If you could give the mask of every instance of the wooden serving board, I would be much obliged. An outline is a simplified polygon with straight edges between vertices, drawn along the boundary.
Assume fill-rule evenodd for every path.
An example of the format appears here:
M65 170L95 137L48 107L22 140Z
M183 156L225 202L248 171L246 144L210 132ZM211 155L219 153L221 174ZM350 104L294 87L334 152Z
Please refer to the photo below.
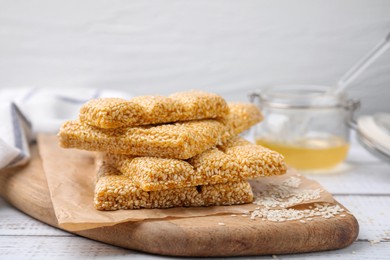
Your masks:
M109 227L103 227L74 233L91 239L126 248L156 254L178 256L230 256L298 253L339 249L350 245L356 238L358 234L358 224L355 218L348 214L344 217L337 217L329 219L317 218L312 221L303 224L298 221L278 222L262 221L258 220L254 221L247 217L235 216L227 215L157 220L149 220L137 222L128 222ZM58 227L41 161L38 155L36 145L32 150L32 160L28 166L4 170L0 174L0 194L14 206L25 213L51 226ZM219 225L220 221L226 225Z

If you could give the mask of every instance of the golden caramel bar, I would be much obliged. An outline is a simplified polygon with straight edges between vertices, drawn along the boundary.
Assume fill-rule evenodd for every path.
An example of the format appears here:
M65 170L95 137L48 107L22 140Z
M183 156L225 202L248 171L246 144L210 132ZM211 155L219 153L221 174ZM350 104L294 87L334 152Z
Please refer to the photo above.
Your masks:
M120 174L110 166L103 164L100 169L99 177L95 187L94 204L96 209L101 210L135 209L144 208L155 208L186 207L224 205L229 205L249 203L253 201L253 195L250 184L244 181L204 186L189 187L185 188L160 191L152 191L148 192L136 187L133 183L130 178Z
M129 177L135 185L145 191L154 191L179 188L202 185L212 185L220 183L235 182L262 176L280 175L286 173L286 167L283 156L278 153L258 145L253 144L239 137L235 137L224 144L215 148L212 148L188 160L183 160L152 157L133 157L125 155L104 154L102 160L106 163L113 166L124 175Z
M189 91L176 93L168 97L158 96L141 96L128 100L117 98L105 98L95 99L88 102L81 108L79 118L81 122L101 128L116 128L126 126L133 126L157 124L174 122L223 117L227 115L229 111L228 105L222 97L215 94L198 91Z
M169 124L146 126L129 127L113 129L103 129L92 126L77 121L69 121L64 123L61 128L59 134L60 145L65 148L75 148L93 151L102 151L110 153L131 155L138 156L152 156L168 158L187 159L192 157L218 144L220 144L238 133L238 129L243 130L247 129L262 119L261 113L254 104L234 104L228 117L220 120L213 119L203 120L198 120ZM236 125L240 128L235 129Z

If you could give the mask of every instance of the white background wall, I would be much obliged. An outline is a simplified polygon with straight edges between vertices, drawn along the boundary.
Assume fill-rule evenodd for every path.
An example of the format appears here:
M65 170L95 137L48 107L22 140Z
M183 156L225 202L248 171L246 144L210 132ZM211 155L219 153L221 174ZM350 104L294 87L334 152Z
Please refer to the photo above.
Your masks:
M390 0L297 0L291 1L269 0L124 0L120 1L74 0L61 1L45 0L34 1L12 0L6 1L0 0L0 88L25 86L117 88L137 94L166 94L176 91L190 89L203 89L219 93L231 100L246 100L248 91L276 84L296 83L333 84L359 59L390 31ZM390 111L390 50L351 87L350 96L361 98L363 102L363 113L372 113L376 111Z

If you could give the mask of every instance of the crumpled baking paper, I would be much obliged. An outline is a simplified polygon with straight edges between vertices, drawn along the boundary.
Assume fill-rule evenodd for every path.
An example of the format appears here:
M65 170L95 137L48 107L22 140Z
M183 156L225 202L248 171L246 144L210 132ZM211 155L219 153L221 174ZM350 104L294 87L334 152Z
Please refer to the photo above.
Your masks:
M238 214L247 213L261 207L252 203L243 205L202 207L182 207L166 209L148 209L105 211L100 211L95 209L93 204L94 188L96 181L96 167L94 161L95 153L73 149L64 149L59 147L57 137L52 135L40 135L38 138L38 147L46 177L54 210L60 227L66 230L73 231L78 231L105 226L110 226L129 221L140 221L150 219L196 217L221 214ZM305 178L292 169L287 174L280 176L262 177L252 181L251 183L254 194L265 191L269 188L285 184L288 179L293 177L298 183L297 189L308 190L321 189L320 198L294 204L290 206L296 206L303 204L319 202L330 203L334 202L333 197L316 182Z

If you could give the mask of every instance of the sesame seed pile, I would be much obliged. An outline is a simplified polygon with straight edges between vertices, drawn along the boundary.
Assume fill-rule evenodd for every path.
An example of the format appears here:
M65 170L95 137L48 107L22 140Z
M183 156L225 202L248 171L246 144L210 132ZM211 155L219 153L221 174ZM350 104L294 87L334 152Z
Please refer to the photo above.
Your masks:
M169 97L153 96L138 97L131 100L115 99L99 99L90 101L83 106L77 120L65 122L62 126L59 135L60 145L65 148L74 148L102 152L99 157L94 200L95 209L108 210L150 208L166 208L182 206L201 206L242 204L253 202L253 193L248 179L259 177L284 174L286 170L283 156L266 148L251 143L236 136L262 120L261 112L255 105L246 103L228 103L218 95L197 91L175 93ZM298 185L292 179L288 185Z
M263 191L259 191L256 197L255 204L266 206L271 208L275 207L286 208L320 198L320 194L322 190L318 188L316 189L298 189L299 186L294 187L286 185L283 181L282 185L268 185L269 189Z
M251 212L250 217L251 220L261 219L263 221L281 222L299 220L300 223L305 224L309 221L312 221L316 218L322 218L329 219L337 216L344 217L349 213L337 204L325 203L311 203L312 201L320 198L323 191L322 189L299 189L302 180L298 177L292 176L285 180L279 185L268 184L266 189L255 194L253 203L260 206ZM304 208L293 208L297 205L304 205Z

